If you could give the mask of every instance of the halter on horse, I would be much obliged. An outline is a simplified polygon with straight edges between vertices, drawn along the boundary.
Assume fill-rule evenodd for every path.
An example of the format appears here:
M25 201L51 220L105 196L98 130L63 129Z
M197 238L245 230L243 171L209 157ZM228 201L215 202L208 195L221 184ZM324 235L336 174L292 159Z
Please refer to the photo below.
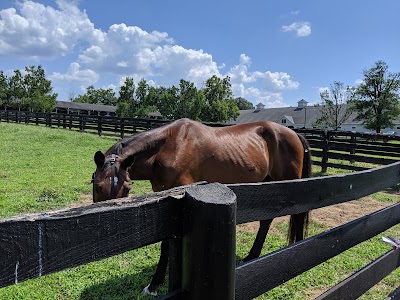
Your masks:
M97 167L93 177L93 202L128 196L131 180L150 180L154 191L159 191L183 185L201 181L227 183L245 183L275 180L286 180L311 177L311 155L308 144L304 137L281 125L271 122L259 122L216 128L186 119L181 119L158 128L137 134L114 145L104 154L100 151L96 152L94 159ZM168 261L168 241L163 241L161 247L161 255L157 270L150 285L146 288L148 293L154 294L158 285L163 282ZM291 216L289 242L302 240L308 223L308 212ZM272 220L261 220L256 239L248 256L242 260L247 261L259 256Z

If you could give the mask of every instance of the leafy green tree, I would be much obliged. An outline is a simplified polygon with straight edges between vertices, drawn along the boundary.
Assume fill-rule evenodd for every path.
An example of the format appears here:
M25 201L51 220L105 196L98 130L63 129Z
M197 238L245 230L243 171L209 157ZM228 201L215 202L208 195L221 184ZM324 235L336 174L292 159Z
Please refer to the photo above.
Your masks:
M166 118L166 119L171 120L175 119L176 115L176 111L178 110L179 96L179 88L172 86L173 87L166 88L164 92L161 96L161 100L159 105L158 107L160 114Z
M9 107L12 109L20 109L22 104L22 99L26 98L26 93L24 83L24 79L20 70L15 70L13 75L9 80L9 91L10 95L9 102Z
M0 71L0 107L4 107L6 109L9 105L10 100L9 87L8 81L9 81L7 77L3 72L4 71Z
M333 85L331 85L330 90L326 90L320 93L321 102L315 106L319 108L320 116L313 125L320 128L330 128L336 130L345 122L348 120L352 112L350 108L347 104L351 97L351 90L348 86L346 89L343 85L343 83L335 81Z
M139 82L136 90L136 94L137 108L135 112L135 117L142 118L148 118L149 113L152 112L157 111L157 107L149 103L150 98L148 98L149 86L146 81L146 80L142 78Z
M238 97L233 99L235 100L237 107L238 105L239 110L247 110L254 109L254 105L250 102L244 98L242 97Z
M204 95L202 91L198 91L194 84L188 81L181 79L179 87L179 94L177 106L177 109L175 113L175 119L186 117L186 118L190 118L194 120L200 120L201 115L202 111L206 105Z
M235 120L239 114L239 109L234 99L233 99L230 81L230 77L228 76L222 79L214 75L206 81L203 91L205 98L206 106L202 114L202 120L212 122L225 122L231 120Z
M362 83L354 90L351 101L353 109L358 113L356 120L361 120L367 129L374 130L378 133L384 128L389 128L394 127L394 121L400 114L399 100L400 80L400 73L392 73L388 72L388 65L383 61L377 61L373 67L363 71L364 78Z
M133 78L129 77L126 77L124 83L120 88L119 94L116 114L121 117L133 117L134 113L136 109L135 90L135 84Z
M22 98L24 106L33 111L38 112L49 112L54 110L56 103L57 93L52 93L53 89L51 85L51 81L46 79L44 70L40 65L37 67L31 66L25 68L26 73L23 79L23 82L25 90L25 97Z
M86 94L77 97L72 101L74 102L87 103L91 104L104 105L116 105L118 101L117 96L116 98L115 93L111 88L109 89L105 89L101 88L99 89L95 89L93 85L91 85L87 87L87 89Z

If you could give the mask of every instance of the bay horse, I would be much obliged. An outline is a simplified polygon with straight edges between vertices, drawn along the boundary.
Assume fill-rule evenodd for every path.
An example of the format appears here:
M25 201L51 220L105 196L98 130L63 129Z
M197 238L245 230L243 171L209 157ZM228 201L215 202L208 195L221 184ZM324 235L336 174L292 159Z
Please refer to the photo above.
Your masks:
M94 160L97 167L93 175L93 201L96 202L128 196L132 180L150 180L154 192L201 181L227 183L247 183L277 180L287 180L311 177L311 156L308 143L305 138L286 127L273 122L265 121L222 127L210 127L198 122L187 119L181 119L158 128L136 134L115 144L103 154L100 150L95 153ZM157 286L163 282L168 262L168 241L162 241L160 259L151 283L144 289L144 293L155 295ZM290 216L289 243L303 239L308 223L308 212ZM249 253L242 261L246 262L259 256L272 220L260 220L260 226L254 243Z

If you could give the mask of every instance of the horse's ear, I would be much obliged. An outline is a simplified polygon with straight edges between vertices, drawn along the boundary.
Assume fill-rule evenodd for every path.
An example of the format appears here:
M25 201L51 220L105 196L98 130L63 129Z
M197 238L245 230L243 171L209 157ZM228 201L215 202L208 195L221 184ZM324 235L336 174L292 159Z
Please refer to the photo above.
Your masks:
M121 162L121 167L125 169L129 168L134 162L135 160L135 155L131 155L124 159L122 163Z
M97 165L97 167L101 168L104 164L105 160L105 156L101 151L97 151L94 156L94 160L96 165Z

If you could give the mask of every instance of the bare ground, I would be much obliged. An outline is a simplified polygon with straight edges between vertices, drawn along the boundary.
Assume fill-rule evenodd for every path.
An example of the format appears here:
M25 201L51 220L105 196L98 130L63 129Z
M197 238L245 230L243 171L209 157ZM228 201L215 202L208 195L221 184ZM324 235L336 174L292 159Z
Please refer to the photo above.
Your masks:
M392 205L394 203L388 202L384 202L376 200L371 197L364 197L364 198L322 208L311 211L311 220L327 226L333 228L350 221ZM239 225L238 230L254 232L258 231L258 221L245 224ZM276 224L288 221L289 216L275 218L269 231L274 232Z

